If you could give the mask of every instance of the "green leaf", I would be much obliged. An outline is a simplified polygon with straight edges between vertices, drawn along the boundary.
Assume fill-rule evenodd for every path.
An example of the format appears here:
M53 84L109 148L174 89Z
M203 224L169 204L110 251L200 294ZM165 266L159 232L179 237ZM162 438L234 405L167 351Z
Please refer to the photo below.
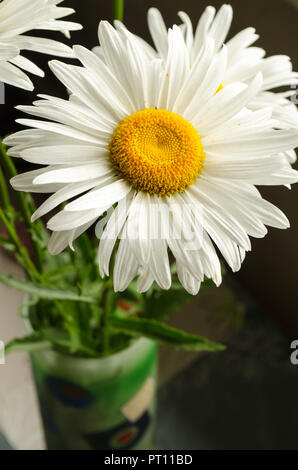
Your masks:
M49 349L52 347L51 342L43 338L41 332L37 333L34 333L30 335L23 338L18 338L11 341L6 345L5 349L5 353L8 354L12 352L22 351L26 351L28 352Z
M144 303L144 309L141 315L142 317L159 319L163 319L179 310L184 305L190 301L193 300L193 296L186 292L180 283L176 282L178 283L173 283L171 289L167 290L154 290L151 295Z
M81 289L82 291L82 295L86 296L95 297L99 300L101 299L104 291L105 285L104 281L98 276L98 278L94 281L85 282Z
M11 242L10 241L7 237L3 236L0 235L0 246L6 250L7 251L13 253L16 251L15 245Z
M66 266L53 269L43 273L42 278L42 279L51 284L61 280L63 280L67 277L69 273L73 273L74 269L75 268L72 265Z
M75 353L72 349L72 343L67 333L58 329L52 328L41 330L23 338L18 338L11 341L5 346L5 353L8 354L14 352L23 352L25 351L30 352L56 348L64 352L72 354ZM75 352L79 353L82 355L94 357L98 354L96 351L84 345L80 344Z
M133 335L144 336L177 349L193 350L198 351L220 351L225 349L225 346L211 341L206 338L188 333L169 326L155 320L151 319L136 317L109 316L106 322L114 329Z
M64 351L62 352L70 353L72 356L75 352L80 355L95 357L97 354L96 350L88 345L78 342L77 343L74 349L74 344L73 340L67 332L58 328L48 328L40 331L43 338L47 340L51 343L53 347L58 347Z
M50 287L46 287L42 285L28 281L29 280L24 280L0 273L0 282L9 287L13 289L18 290L27 294L36 296L39 298L60 300L70 300L78 302L95 303L98 301L95 297L83 296L78 295L75 291L67 290L61 290Z

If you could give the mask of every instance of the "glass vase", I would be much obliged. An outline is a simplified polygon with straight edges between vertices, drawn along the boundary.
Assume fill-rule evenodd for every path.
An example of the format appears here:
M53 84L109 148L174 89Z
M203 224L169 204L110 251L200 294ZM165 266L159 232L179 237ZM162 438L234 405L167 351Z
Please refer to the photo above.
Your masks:
M156 413L157 349L156 343L142 338L132 342L129 347L119 352L103 358L87 359L68 356L52 350L40 351L31 353L32 368L37 390L47 446L49 450L135 450L140 449L145 450L154 448L154 436Z

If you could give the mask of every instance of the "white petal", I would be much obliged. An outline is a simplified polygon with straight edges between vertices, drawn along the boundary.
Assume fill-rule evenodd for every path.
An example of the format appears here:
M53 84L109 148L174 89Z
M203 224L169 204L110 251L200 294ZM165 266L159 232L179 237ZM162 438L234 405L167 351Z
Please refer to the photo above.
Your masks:
M157 8L150 8L148 11L148 24L151 35L154 43L157 50L163 58L166 58L168 50L168 40L167 29L161 14Z
M65 207L65 211L79 211L86 207L89 209L95 209L99 207L106 206L111 206L116 203L120 200L124 198L131 190L131 186L127 182L123 180L117 180L103 187L96 189L96 188L92 191L72 202Z
M113 273L113 280L114 288L115 292L121 292L125 290L135 277L136 277L139 265L136 258L131 250L127 240L121 239L117 252L114 270Z
M152 275L148 266L147 266L142 269L142 271L137 280L137 285L136 285L138 293L143 293L148 291L152 285L154 281L154 277Z
M216 12L215 8L211 6L208 6L204 11L199 20L195 34L193 49L193 58L197 56L205 40L208 33Z
M20 51L19 50L16 46L3 43L0 42L0 61L3 61L10 60L14 58L18 55Z
M94 187L96 187L100 184L104 183L108 177L103 178L97 178L79 183L74 183L64 186L58 191L46 200L35 212L32 216L32 222L43 216L55 208L59 205L73 197L74 197L81 193L89 190Z
M26 58L20 55L17 56L10 60L11 63L18 66L19 67L28 72L36 75L42 77L44 77L44 72L31 61Z
M56 133L61 134L61 135L84 141L89 142L100 145L102 144L102 140L88 134L75 129L72 127L66 126L62 124L55 123L35 120L25 119L19 119L15 121L22 125Z
M44 169L33 170L16 176L11 179L10 182L14 189L20 191L28 192L45 193L51 193L56 191L61 188L61 184L54 183L50 184L34 185L33 182L35 178L44 174L48 170L43 168Z
M83 233L95 222L97 218L95 218L87 223L73 230L70 230L58 232L53 232L50 239L49 243L48 248L49 253L54 256L59 254L69 245L73 251L73 241L77 238Z
M33 91L34 87L30 79L19 69L13 65L9 63L4 61L0 61L0 81L26 90Z
M155 206L151 204L151 197L148 193L138 192L131 204L126 225L126 235L136 257L141 265L147 264L149 260L151 251L151 234L150 229L152 225L150 217L152 211L154 210Z
M189 103L193 98L198 89L198 84L201 84L211 64L213 55L214 47L214 43L212 39L208 38L203 46L202 46L200 54L197 57L188 75L186 76L185 81L179 92L178 96L175 103L173 107L173 112L181 113L182 114Z
M106 208L100 208L102 209L89 210L73 212L68 212L64 210L61 211L49 220L47 226L51 231L57 231L61 232L75 229L83 225L89 223L93 219L95 219L99 217L105 212Z
M171 285L171 275L166 243L165 240L151 240L152 252L148 265L150 269L152 275L157 283L161 288L166 290L170 289Z
M188 120L196 122L197 117L198 113L198 109L205 109L205 114L209 114L208 113L205 108L208 110L212 109L212 102L213 98L221 83L225 72L227 61L227 51L225 46L220 53L216 57L212 63L210 67L206 72L201 84L198 87L196 91L189 104L184 111L183 114ZM207 115L205 118L203 110L201 112L204 119L208 120ZM214 115L214 109L213 112Z
M68 166L51 166L47 167L47 171L42 174L34 179L33 183L37 185L43 184L54 183L73 183L92 179L101 176L105 175L111 171L111 168L109 164L105 162L98 162L84 165Z
M257 75L250 85L245 89L232 98L231 97L230 92L234 93L237 89L239 90L239 85L232 85L228 86L211 98L199 112L194 120L198 128L201 135L205 135L224 122L233 117L242 110L251 99L260 91L262 84L262 74L257 74Z
M108 120L117 121L117 122L127 115L127 111L122 107L120 105L114 93L112 88L104 86L101 87L97 77L93 78L92 74L84 68L70 65L54 60L49 62L49 66L53 72L66 87L86 105L100 115L102 113Z
M111 256L117 239L122 229L127 217L133 195L133 191L121 200L111 215L104 231L100 240L98 254L98 260L100 272L103 278L104 274L109 275L109 265Z
M196 279L182 266L181 267L178 261L177 264L177 274L180 281L183 286L187 291L189 293L192 295L197 295L200 289L201 283L201 282Z
M89 145L59 145L55 146L34 147L24 150L20 153L21 158L29 162L33 163L51 165L80 164L95 163L102 160L103 157L106 157L107 153L105 149L95 146Z
M55 56L73 58L74 54L72 48L60 42L51 39L36 37L29 36L19 36L14 39L15 44L22 49L24 49L37 52L51 55Z
M229 158L234 155L238 157L242 156L249 157L265 156L270 154L277 153L289 150L298 146L298 131L282 131L273 131L266 131L261 133L257 133L246 140L244 138L238 141L225 143L219 143L208 145L205 144L205 151L213 155L219 153L229 155Z
M74 51L77 57L88 70L104 83L107 88L112 88L116 94L122 105L124 109L126 109L129 114L134 112L133 104L131 99L121 84L111 72L110 70L98 56L91 52L87 49L81 46L74 46Z

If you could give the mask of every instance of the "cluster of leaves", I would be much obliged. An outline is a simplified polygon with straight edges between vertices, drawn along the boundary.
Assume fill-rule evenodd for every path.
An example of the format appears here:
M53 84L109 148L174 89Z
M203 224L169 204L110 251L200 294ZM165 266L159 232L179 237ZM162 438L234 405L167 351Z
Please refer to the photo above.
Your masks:
M81 357L95 357L108 355L127 346L132 338L142 336L147 337L176 348L211 351L220 350L224 347L205 338L178 330L165 324L163 320L191 299L177 281L169 291L163 291L154 286L145 294L138 294L134 281L125 293L117 294L113 291L112 280L100 278L96 261L97 241L85 234L81 235L76 243L74 252L69 249L59 256L53 257L49 254L47 248L49 236L42 221L31 223L31 215L34 211L34 201L30 195L19 192L15 194L16 201L12 201L5 181L17 174L15 167L4 146L0 142L0 223L6 231L0 237L0 246L10 253L24 269L26 279L15 278L0 272L0 282L11 288L27 293L27 301L22 307L22 313L27 319L33 332L26 337L11 341L7 346L7 351L25 350L29 351L50 348ZM20 225L26 227L32 249L32 253L20 239L17 229Z

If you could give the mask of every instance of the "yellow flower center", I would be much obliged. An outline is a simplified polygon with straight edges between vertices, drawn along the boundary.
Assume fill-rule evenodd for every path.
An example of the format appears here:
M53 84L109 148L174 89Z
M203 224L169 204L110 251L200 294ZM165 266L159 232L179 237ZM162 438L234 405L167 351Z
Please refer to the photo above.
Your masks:
M191 124L181 116L166 110L159 110L150 108L139 111L123 119L116 128L109 144L110 157L117 171L137 190L159 195L168 195L178 192L183 192L187 186L192 184L202 171L205 155L199 134Z

